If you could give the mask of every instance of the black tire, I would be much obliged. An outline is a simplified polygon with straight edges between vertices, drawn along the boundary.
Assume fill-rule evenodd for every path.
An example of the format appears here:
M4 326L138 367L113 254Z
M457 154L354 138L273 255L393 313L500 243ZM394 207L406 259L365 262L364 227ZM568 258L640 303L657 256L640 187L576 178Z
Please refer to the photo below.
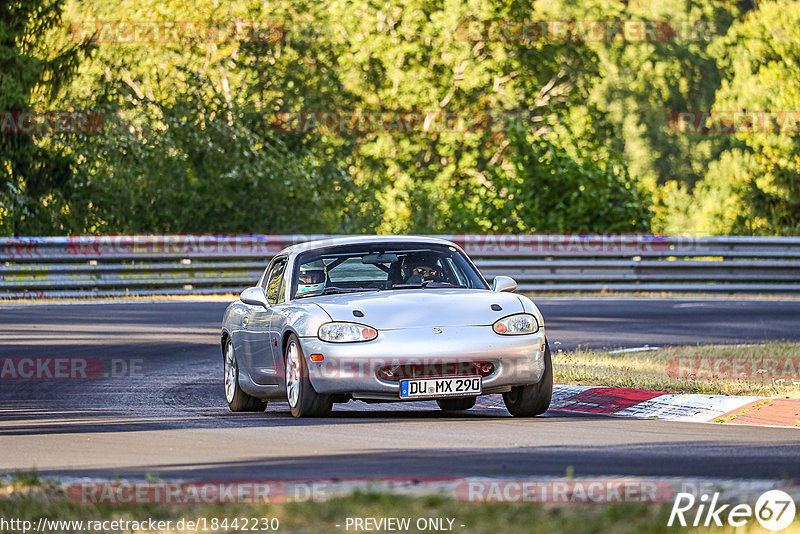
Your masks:
M520 417L530 417L540 415L546 412L550 405L552 396L553 378L551 355L549 344L545 341L545 352L544 356L545 368L543 376L539 383L535 384L514 387L511 391L503 394L504 402L508 410L513 416Z
M267 401L252 396L244 392L239 385L239 369L231 340L227 339L224 347L223 354L224 392L229 408L232 412L263 412L267 406Z
M292 415L296 417L325 417L329 415L333 406L332 398L328 395L317 394L310 381L307 364L300 344L296 335L290 334L284 350L284 363L287 397ZM290 389L290 383L297 387L297 396L293 403L293 393ZM290 354L293 349L297 351L295 355Z
M452 412L469 410L475 405L477 397L473 396L469 397L463 397L440 399L436 401L440 409L446 412Z

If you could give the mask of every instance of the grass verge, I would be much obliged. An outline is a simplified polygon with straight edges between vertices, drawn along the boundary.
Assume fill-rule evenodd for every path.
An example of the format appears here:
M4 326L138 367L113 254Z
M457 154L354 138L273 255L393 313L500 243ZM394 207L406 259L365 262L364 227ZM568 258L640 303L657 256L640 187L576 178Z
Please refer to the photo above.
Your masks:
M65 489L57 484L44 482L36 486L7 485L0 488L0 518L32 521L35 526L41 517L53 520L84 522L80 531L73 526L62 526L57 532L87 532L86 522L113 520L142 521L173 521L170 529L139 530L145 532L186 532L176 528L178 521L195 521L206 517L207 531L200 528L199 532L233 532L241 529L229 528L235 518L277 519L277 532L296 533L366 532L346 527L347 518L410 518L410 528L402 532L431 532L431 529L418 529L416 524L419 519L440 518L448 525L447 519L453 519L452 531L466 534L565 533L610 533L621 534L645 532L660 533L675 532L676 528L667 526L671 504L570 504L553 505L513 503L495 504L462 502L446 496L411 497L377 493L357 493L320 502L293 502L265 505L168 506L164 505L89 505L76 503L67 498ZM742 528L680 528L680 532L763 532L754 519ZM783 532L790 534L800 532L800 518ZM220 525L228 517L228 528L210 528L214 517ZM18 529L0 529L0 532L22 532Z
M766 345L743 346L699 346L675 347L637 352L613 353L587 350L561 351L554 347L553 361L555 383L566 384L596 385L654 390L677 393L740 395L789 398L800 398L800 343L771 343Z

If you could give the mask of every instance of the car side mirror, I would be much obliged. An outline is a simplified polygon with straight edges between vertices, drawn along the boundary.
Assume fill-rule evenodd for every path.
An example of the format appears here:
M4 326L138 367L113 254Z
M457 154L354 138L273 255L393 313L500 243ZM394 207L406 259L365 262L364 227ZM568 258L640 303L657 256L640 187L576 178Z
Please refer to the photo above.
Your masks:
M493 281L492 290L496 292L513 292L517 287L517 283L513 278L506 276L496 276Z
M270 306L263 288L259 286L244 289L240 295L240 299L243 303L267 308Z

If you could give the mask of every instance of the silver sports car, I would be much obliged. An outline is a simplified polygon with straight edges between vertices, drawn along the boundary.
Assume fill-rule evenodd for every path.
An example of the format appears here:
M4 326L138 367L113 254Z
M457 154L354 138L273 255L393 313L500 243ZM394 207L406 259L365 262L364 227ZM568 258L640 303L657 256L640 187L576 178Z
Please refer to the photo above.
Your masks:
M503 275L495 278L491 288L459 245L442 239L396 236L339 238L305 243L284 249L271 260L257 286L246 289L224 313L221 336L226 401L232 411L263 411L269 399L288 400L293 416L326 416L334 403L351 401L384 402L435 400L444 411L466 410L474 406L477 395L502 393L508 411L515 416L532 416L544 413L551 402L553 372L541 313L529 298L515 294L516 281Z

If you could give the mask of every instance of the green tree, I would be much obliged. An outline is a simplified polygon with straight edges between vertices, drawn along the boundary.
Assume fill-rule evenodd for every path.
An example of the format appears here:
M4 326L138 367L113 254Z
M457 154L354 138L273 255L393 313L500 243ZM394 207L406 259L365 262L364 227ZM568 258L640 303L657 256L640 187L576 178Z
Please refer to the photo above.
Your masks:
M341 38L348 47L339 60L341 84L354 97L351 105L373 110L409 109L437 113L453 112L463 117L491 116L491 126L467 132L362 135L352 159L355 183L376 191L382 215L376 230L383 232L447 232L491 227L481 203L485 193L494 189L491 178L499 168L501 175L514 172L505 125L507 116L523 119L532 132L544 124L545 117L567 113L569 106L583 99L587 80L596 74L592 53L582 46L559 43L474 39L458 29L468 20L527 20L539 15L532 1L504 2L476 0L470 2L407 0L376 5L365 0L351 0L332 3L329 8L336 12L330 33ZM515 202L505 198L497 202Z
M653 230L680 232L685 230L681 223L684 200L697 182L704 176L709 163L730 144L724 139L705 136L691 136L671 130L667 121L671 111L709 110L723 76L710 49L715 41L724 35L738 12L735 2L719 2L715 0L682 0L670 2L594 0L580 3L558 2L551 4L551 16L555 18L631 21L658 21L657 31L652 34L632 34L628 40L618 38L608 41L591 41L586 44L597 56L599 74L589 89L584 110L604 126L601 131L604 138L597 140L625 155L631 174L641 187L655 197Z
M797 117L800 104L800 11L796 2L778 0L759 2L758 8L749 12L743 20L732 27L725 40L719 43L715 51L720 65L726 70L726 78L716 96L714 111L748 111L780 114L768 121L768 132L740 132L735 134L734 145L711 166L704 182L696 194L698 211L706 214L704 218L718 222L710 229L719 233L782 235L797 235L800 231L800 122ZM727 197L723 203L721 194Z
M534 136L521 123L513 122L509 127L510 155L515 172L493 178L493 189L482 193L482 216L493 224L483 230L525 232L647 232L650 226L649 200L629 174L623 158L607 148L580 143L564 128L556 125L548 135Z
M92 61L83 63L79 79L72 88L73 98L101 103L107 124L102 134L69 145L84 163L78 171L73 208L75 227L97 232L110 231L161 232L165 231L308 232L362 231L359 209L354 216L342 207L364 205L341 165L349 147L318 137L279 134L271 126L274 114L298 101L335 109L342 92L337 89L334 52L312 17L326 12L314 3L286 2L269 5L253 1L226 3L200 1L193 5L192 20L213 23L231 21L267 21L285 30L285 38L260 41L111 43L101 33ZM73 2L68 10L73 22L100 20L186 20L185 5L149 1L121 1L88 4Z
M249 129L240 109L229 107L223 95L206 96L207 87L199 79L195 88L186 87L180 97L168 103L155 102L130 92L122 102L110 94L97 104L109 119L102 136L87 136L82 143L73 143L71 147L84 163L76 172L71 193L74 227L96 232L279 232L287 233L334 232L339 228L339 202L347 187L347 175L327 161L318 161L307 153L291 151L281 137Z
M62 0L6 0L0 9L0 111L9 112L35 111L44 113L55 101L59 91L72 77L86 48L74 43L56 48L44 46L41 36L59 26L63 5ZM67 209L64 191L70 179L74 162L66 152L49 138L21 133L0 133L0 235L46 234L61 231L63 214Z
M101 135L4 140L3 183L0 212L5 234L83 231L447 232L470 231L682 231L795 233L797 157L796 135L691 136L668 128L670 111L717 109L797 110L797 10L794 3L687 0L653 5L643 0L535 1L529 0L396 0L380 4L365 0L309 1L197 0L189 17L183 4L146 0L65 1L64 23L35 24L51 17L17 2L3 53L13 59L10 89L1 96L18 95L4 109L41 106L56 77L42 66L52 62L63 75L76 65L81 45L68 34L71 23L90 20L269 21L284 26L285 36L268 42L176 42L133 44L99 42L58 94L59 105L102 110L107 123ZM272 128L274 113L323 110L412 111L492 118L475 132L378 133L283 133ZM655 39L559 40L474 39L462 30L469 20L661 20L678 32ZM59 4L53 0L39 4L57 12Z

